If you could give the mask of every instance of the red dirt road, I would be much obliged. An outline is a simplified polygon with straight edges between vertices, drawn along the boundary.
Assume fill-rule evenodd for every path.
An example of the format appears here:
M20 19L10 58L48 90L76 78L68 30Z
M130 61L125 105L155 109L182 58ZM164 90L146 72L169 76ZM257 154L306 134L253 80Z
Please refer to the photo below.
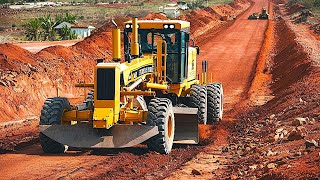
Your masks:
M268 7L268 2L263 0L256 0L254 6L248 11L241 16L237 18L236 22L230 27L226 29L201 47L200 60L209 60L209 73L213 73L213 81L222 82L224 90L225 104L225 113L229 110L233 109L234 105L239 103L242 99L246 98L244 93L248 90L255 68L257 57L264 39L264 35L267 25L267 20L247 20L247 17L254 12L261 12L261 7ZM201 68L201 62L198 62L198 68Z
M228 144L229 129L228 124L234 120L236 113L239 113L244 108L242 102L248 98L247 94L253 78L258 56L260 52L264 39L267 26L267 20L247 20L247 17L254 12L260 12L262 7L268 7L268 2L263 0L256 0L254 6L248 11L238 18L233 25L223 31L210 41L200 47L201 51L200 60L208 60L209 64L208 72L213 74L213 81L218 82L222 82L224 90L225 103L224 104L224 117L223 122L219 124L213 131L211 136L213 137L215 142L205 147L203 151L190 161L180 170L173 173L168 179L215 179L228 178L223 176L223 169L227 167L223 166L228 160L229 157L221 155L221 148ZM191 172L195 169L200 172L202 176L195 177ZM201 68L201 62L198 62L198 68Z
M27 50L33 53L36 53L42 50L43 49L48 47L60 45L65 46L71 46L82 40L64 40L66 41L62 41L44 42L34 42L18 43L14 44Z
M29 179L30 177L51 179L56 178L87 178L91 177L118 178L164 178L188 161L204 148L201 146L196 146L179 148L175 148L171 154L166 156L158 154L154 152L150 152L143 147L132 148L121 151L108 150L97 153L92 151L78 152L69 152L64 155L56 156L44 155L39 144L36 144L15 152L0 155L1 178L6 179ZM214 81L219 81L223 83L225 95L225 106L226 110L230 110L241 101L249 87L258 54L260 50L264 37L264 33L267 25L267 21L251 21L247 20L248 15L252 13L261 11L261 7L267 7L267 2L263 0L256 0L255 4L251 10L236 19L234 24L202 46L200 60L209 60L209 69L214 75ZM225 126L218 126L217 132L222 132L223 137L214 136L223 144L226 138ZM228 118L232 118L231 114L227 112ZM197 66L201 68L201 61Z

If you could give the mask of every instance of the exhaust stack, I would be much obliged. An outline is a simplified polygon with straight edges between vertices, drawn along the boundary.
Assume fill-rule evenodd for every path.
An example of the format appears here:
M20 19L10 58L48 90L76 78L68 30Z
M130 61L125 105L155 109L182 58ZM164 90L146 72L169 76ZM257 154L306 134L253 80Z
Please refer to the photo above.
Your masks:
M132 21L132 37L131 50L131 54L134 58L139 57L139 49L138 34L138 27L137 18L133 18Z
M112 50L113 61L118 62L120 61L121 57L121 43L120 34L120 30L114 20L112 20L112 21L116 28L112 30L112 38L113 52Z

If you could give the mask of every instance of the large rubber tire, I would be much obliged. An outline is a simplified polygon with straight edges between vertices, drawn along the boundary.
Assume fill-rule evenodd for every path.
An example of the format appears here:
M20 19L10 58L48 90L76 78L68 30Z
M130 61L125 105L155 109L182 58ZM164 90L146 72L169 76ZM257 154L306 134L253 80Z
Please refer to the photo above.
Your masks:
M83 103L79 105L76 106L79 111L86 110L93 110L94 108L94 91L93 89L89 91L87 96L86 97L85 101L83 101Z
M174 135L175 127L174 115L173 110L172 103L169 99L165 98L156 98L151 100L148 106L148 112L147 125L153 126L157 126L158 128L159 134L149 139L146 143L149 149L153 151L155 151L162 154L169 154L171 151L173 144Z
M82 103L85 103L88 110L93 110L94 106L94 91L93 89L89 91L87 96L84 102Z
M61 119L64 111L72 110L69 102L67 98L61 97L53 97L55 98L50 98L46 100L42 108L41 112L40 121L40 125L46 125L61 124ZM48 137L42 133L39 134L40 141L42 148L45 153L63 153L67 150L67 146L66 146L55 141Z
M207 91L206 87L201 85L195 84L196 85L192 85L190 89L190 104L189 106L194 108L198 108L198 118L200 123L206 124L207 122Z
M222 84L220 83L212 83L208 85L207 86L207 100L208 100L207 104L208 110L207 115L208 119L208 123L212 123L222 120L223 112L223 91Z

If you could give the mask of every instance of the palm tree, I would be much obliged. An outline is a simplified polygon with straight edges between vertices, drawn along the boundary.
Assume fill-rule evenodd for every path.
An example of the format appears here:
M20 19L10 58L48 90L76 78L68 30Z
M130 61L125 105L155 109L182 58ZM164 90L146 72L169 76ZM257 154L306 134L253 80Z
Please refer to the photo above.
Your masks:
M44 40L56 40L57 33L55 29L54 28L56 25L56 21L52 19L50 15L48 15L42 18L41 19L42 22L41 27L43 28L44 32Z
M64 26L60 29L59 33L61 37L62 40L64 40L77 39L77 36L74 31L70 30L72 29L66 26Z
M41 35L41 20L37 18L36 19L32 19L26 24L23 26L26 28L27 34L26 36L28 40L33 40L38 41L40 39Z
M77 16L78 15L69 14L71 13L66 13L64 19L65 22L68 22L72 24L76 22Z
M56 23L59 24L63 22L67 22L73 24L75 23L78 17L79 16L68 13L64 13L66 14L57 14L55 17Z
M63 22L64 20L64 18L63 14L57 14L55 18L57 24L59 24Z

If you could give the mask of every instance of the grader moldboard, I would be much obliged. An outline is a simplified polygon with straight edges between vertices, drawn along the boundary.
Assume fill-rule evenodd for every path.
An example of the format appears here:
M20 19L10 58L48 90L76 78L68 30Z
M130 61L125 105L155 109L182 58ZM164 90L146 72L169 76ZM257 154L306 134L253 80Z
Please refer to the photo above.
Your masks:
M198 123L213 123L222 119L223 107L223 92L221 83L207 83L207 69L208 65L206 61L202 61L201 81L200 76L197 72L197 61L196 57L200 49L190 41L190 22L175 20L139 20L133 17L132 21L125 22L125 27L123 32L124 42L124 60L120 61L121 55L121 34L117 24L113 21L115 27L112 32L113 44L113 63L100 62L94 67L94 84L76 84L76 87L92 88L85 100L81 105L71 105L66 97L56 97L47 99L42 108L40 120L40 140L42 148L45 153L64 153L68 147L81 148L120 148L131 147L141 143L146 143L149 149L164 154L170 153L173 143L190 144L195 144L199 143Z

